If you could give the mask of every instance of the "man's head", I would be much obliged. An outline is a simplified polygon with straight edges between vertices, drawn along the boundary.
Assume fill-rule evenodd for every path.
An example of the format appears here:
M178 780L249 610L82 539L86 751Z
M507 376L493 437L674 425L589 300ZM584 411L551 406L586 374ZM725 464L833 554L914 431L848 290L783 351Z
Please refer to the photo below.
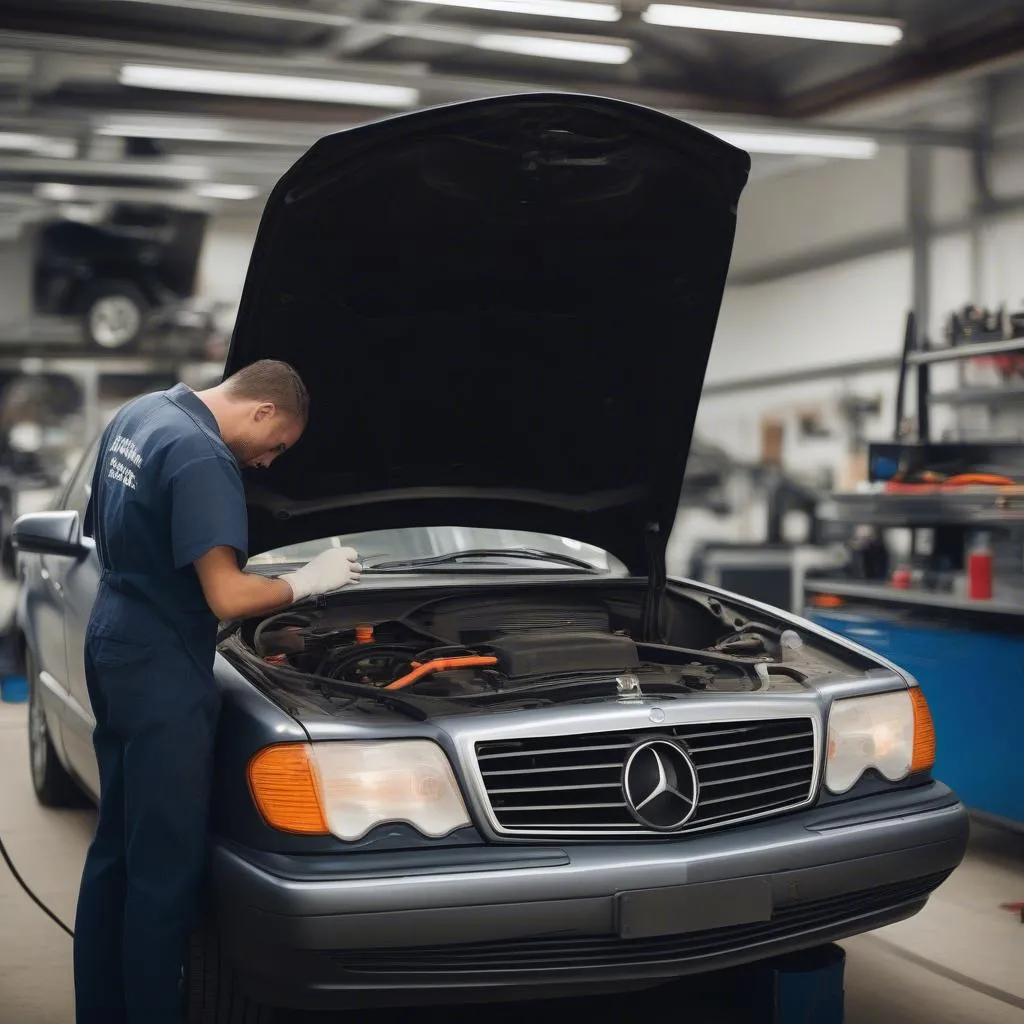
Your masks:
M259 360L239 370L216 387L198 395L210 407L217 419L223 439L243 466L266 468L281 454L297 442L307 423L309 411L309 398L307 390L298 374L289 364L274 360Z

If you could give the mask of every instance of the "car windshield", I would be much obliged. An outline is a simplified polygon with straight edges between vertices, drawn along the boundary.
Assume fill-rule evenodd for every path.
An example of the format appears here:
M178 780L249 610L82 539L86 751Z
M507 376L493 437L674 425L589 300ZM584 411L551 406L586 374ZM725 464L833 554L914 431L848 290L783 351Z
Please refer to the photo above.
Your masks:
M617 574L626 574L626 568L617 558L597 547L567 538L531 532L473 527L419 527L366 532L330 537L289 545L253 556L248 562L251 567L305 562L331 547L353 547L365 565L431 559L461 553L487 552L481 558L498 560L506 553L509 559L515 559L517 550L534 554L534 569L543 563L535 560L536 552L550 553L554 569L559 559L586 563L596 570Z

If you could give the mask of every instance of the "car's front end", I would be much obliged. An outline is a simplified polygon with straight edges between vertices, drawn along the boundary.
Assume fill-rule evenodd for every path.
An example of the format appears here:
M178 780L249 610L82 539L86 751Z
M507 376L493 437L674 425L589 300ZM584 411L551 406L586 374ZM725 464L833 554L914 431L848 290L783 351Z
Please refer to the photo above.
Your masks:
M268 1004L314 1008L520 998L645 985L821 944L891 923L915 913L962 858L967 838L967 814L953 793L930 775L935 743L925 702L913 681L856 648L729 596L678 582L665 589L661 643L632 642L643 616L645 582L584 573L508 579L454 571L441 584L417 575L404 589L392 578L300 616L243 626L222 648L221 672L257 679L258 696L225 678L230 710L250 724L249 735L224 749L212 888L222 940L247 992ZM433 629L452 655L495 656L497 665L437 670L408 707L389 705L384 675L429 658ZM346 689L362 679L375 698L353 701Z

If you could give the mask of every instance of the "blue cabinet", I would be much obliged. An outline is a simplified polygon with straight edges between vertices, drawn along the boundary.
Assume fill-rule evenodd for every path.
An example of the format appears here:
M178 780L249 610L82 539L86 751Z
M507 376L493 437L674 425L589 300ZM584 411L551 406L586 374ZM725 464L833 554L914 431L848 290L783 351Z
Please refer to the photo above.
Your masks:
M1024 825L1024 635L976 632L937 625L898 621L892 610L862 610L815 612L808 617L817 623L879 653L915 676L925 693L934 719L938 742L935 776L954 789L969 808Z

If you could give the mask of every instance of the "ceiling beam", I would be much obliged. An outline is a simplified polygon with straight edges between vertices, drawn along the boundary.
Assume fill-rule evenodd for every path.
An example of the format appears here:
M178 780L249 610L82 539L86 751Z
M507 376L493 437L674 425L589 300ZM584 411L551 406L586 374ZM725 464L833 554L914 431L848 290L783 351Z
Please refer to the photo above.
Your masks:
M89 106L88 117L94 126L109 122L121 122L137 125L149 123L179 125L183 123L222 130L225 134L223 144L294 149L307 147L325 134L351 128L374 119L374 114L348 111L340 118L337 111L321 111L329 118L323 122L290 120L283 122L265 117L238 117L159 111L150 107L137 109L120 106ZM911 144L970 150L978 144L975 132L915 127L904 128L863 123L837 123L722 113L712 111L669 107L664 111L685 121L724 130L813 133L847 138L868 136L883 144ZM55 106L37 109L28 115L6 116L0 107L0 127L61 135L81 131L83 113L80 109Z
M528 80L500 79L424 72L422 64L410 66L386 62L308 60L222 51L205 51L190 47L140 43L114 38L84 37L38 31L3 31L4 45L9 48L57 53L89 61L93 68L106 67L111 81L119 64L125 62L167 63L176 66L249 71L337 79L342 76L369 83L402 85L419 89L426 104L449 102L529 91L578 92L609 95L659 109L676 106L744 113L767 113L762 106L695 93L578 78L547 86L535 76ZM75 67L68 65L65 75L72 80Z
M431 24L428 19L431 8L427 6L417 7L409 15L383 20L374 19L364 16L367 3L349 4L345 14L302 7L265 3L253 3L246 0L107 0L107 4L114 3L128 6L170 9L187 12L206 13L243 19L312 25L346 33L349 43L342 42L342 53L346 50L357 53L387 39L408 39L455 47L469 47L493 30L446 21L442 24ZM586 33L542 32L516 30L511 34L570 40L598 41L612 37L608 32L602 33L599 28ZM75 0L79 5L95 9L95 0Z
M0 177L18 177L23 178L59 175L61 181L82 178L104 178L160 180L187 182L202 182L207 180L206 168L200 165L200 158L178 161L159 159L106 160L66 159L26 156L0 155Z
M922 47L901 52L881 64L790 96L782 103L782 113L797 117L818 117L886 98L898 93L933 85L940 81L965 81L1006 71L1024 65L1024 7L1014 5L1015 11L1007 9L1003 14L983 19L979 24L930 39Z

